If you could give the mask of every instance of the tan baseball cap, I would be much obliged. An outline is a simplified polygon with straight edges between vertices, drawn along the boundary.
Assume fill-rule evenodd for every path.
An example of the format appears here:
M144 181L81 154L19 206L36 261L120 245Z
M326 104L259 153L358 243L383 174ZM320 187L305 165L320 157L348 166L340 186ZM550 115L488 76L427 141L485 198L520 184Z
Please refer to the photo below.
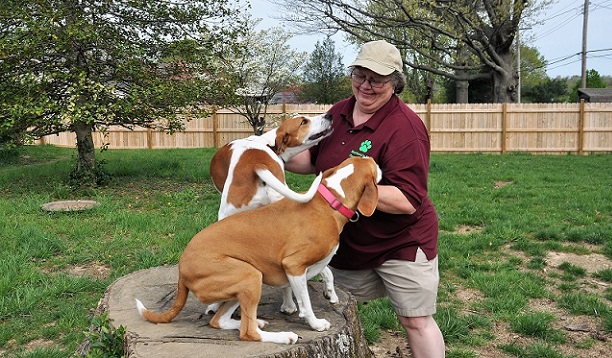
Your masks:
M397 48L384 40L379 40L368 42L363 44L354 62L350 66L358 66L366 68L380 75L385 76L389 75L396 71L402 72L403 68L403 63L401 55Z

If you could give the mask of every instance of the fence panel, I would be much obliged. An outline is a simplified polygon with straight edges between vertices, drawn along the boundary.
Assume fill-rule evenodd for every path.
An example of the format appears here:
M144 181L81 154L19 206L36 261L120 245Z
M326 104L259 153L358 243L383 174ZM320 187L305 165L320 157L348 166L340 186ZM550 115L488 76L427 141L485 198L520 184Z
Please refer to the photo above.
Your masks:
M518 151L547 154L612 152L612 103L560 103L554 104L415 104L409 105L425 122L429 129L433 152L481 152L500 153ZM217 147L236 139L251 135L253 130L244 117L228 109L220 109L209 117L193 119L185 123L185 131L170 135L163 132L140 128L131 130L121 127L108 128L105 136L100 131L94 134L94 143L98 147L108 142L110 149L163 148L184 148ZM267 118L268 127L276 125L283 115L297 113L308 115L324 113L330 105L304 105L286 104L269 106ZM74 148L77 137L72 133L62 133L58 135L47 136L36 142Z
M610 108L611 104L607 106L601 106L590 103L586 103L585 106L584 131L584 152L612 152L612 113Z

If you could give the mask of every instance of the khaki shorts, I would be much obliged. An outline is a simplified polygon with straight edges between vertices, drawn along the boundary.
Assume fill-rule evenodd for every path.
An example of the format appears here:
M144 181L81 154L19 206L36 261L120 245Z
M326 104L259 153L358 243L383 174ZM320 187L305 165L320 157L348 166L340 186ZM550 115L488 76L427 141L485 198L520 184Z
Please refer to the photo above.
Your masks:
M415 262L403 260L388 260L379 267L366 270L340 270L330 267L334 275L335 284L349 291L360 303L381 297L388 296L397 314L406 317L417 317L433 315L436 311L436 304L439 279L438 266L438 257L428 261L422 250L418 249Z

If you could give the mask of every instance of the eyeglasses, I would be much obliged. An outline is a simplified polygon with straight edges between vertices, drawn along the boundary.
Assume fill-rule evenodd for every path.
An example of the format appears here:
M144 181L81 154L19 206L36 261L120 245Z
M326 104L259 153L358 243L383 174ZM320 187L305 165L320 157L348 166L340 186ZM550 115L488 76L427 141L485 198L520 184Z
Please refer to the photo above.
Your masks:
M351 76L352 80L355 84L360 85L367 81L372 88L381 88L387 83L391 81L390 79L386 80L376 79L372 78L368 78L365 76L360 74L353 73Z

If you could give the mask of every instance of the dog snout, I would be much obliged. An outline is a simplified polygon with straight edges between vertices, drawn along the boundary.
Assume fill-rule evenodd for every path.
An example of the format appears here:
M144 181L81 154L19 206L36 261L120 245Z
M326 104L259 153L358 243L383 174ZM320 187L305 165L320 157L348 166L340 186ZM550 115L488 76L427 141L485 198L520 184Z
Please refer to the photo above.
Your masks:
M331 115L333 114L327 113L323 115L323 118L326 120L332 121L333 116Z

